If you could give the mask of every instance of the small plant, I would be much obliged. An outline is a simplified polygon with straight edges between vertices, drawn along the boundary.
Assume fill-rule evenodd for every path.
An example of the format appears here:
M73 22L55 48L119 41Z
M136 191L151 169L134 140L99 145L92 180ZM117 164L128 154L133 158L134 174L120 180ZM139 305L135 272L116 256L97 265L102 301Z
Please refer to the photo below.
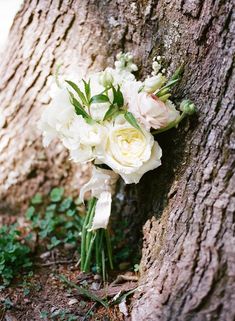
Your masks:
M32 265L29 255L31 250L26 244L24 244L25 239L21 239L21 234L16 225L15 224L10 226L3 226L0 230L0 278L3 284L3 287L9 285L13 278L18 274L20 270L24 269L29 269Z
M31 200L31 204L26 213L26 217L31 223L32 229L36 231L40 240L45 241L44 243L47 244L47 248L50 250L61 244L72 244L77 246L81 231L82 222L83 218L79 215L77 207L81 204L79 200L75 200L71 197L64 197L64 188L56 187L51 190L49 196L43 198L38 192Z
M40 314L40 318L43 320L50 320L67 321L74 321L78 320L78 317L76 315L72 314L66 309L58 309L51 313L44 310L42 310Z

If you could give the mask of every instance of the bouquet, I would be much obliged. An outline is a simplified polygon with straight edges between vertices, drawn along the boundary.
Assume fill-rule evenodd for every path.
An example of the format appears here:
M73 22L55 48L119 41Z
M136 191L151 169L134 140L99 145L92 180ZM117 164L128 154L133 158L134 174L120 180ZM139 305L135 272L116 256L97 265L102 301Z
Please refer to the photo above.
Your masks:
M69 151L71 160L78 163L92 162L93 166L91 180L81 188L80 197L83 201L86 192L90 190L92 198L89 202L88 211L83 224L81 247L81 269L86 272L90 270L91 262L91 256L95 255L97 271L102 271L105 276L105 262L107 257L112 269L112 250L109 235L107 228L111 211L112 196L115 191L115 184L120 176L126 184L138 183L145 173L160 166L161 162L162 150L155 138L156 134L178 126L179 122L187 115L193 114L195 110L194 104L187 100L182 101L178 109L171 99L171 88L180 80L182 73L182 68L177 69L175 73L168 80L165 75L166 71L162 66L162 59L159 55L153 62L153 69L152 74L142 81L136 79L135 74L138 68L133 62L133 56L129 53L118 53L114 68L107 68L103 71L92 74L85 79L65 80L57 74L55 78L57 87L53 89L51 104L42 114L39 126L43 135L43 143L46 147L54 138L58 138Z

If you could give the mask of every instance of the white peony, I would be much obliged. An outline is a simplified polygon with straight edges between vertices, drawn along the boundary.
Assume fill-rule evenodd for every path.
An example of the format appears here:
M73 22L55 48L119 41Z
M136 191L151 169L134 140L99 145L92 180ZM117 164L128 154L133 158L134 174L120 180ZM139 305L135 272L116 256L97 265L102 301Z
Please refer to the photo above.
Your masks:
M167 103L162 102L159 98L152 94L144 93L146 92L142 92L135 96L130 99L128 107L129 111L133 113L137 120L144 126L146 130L150 130L150 128L157 129L164 128L170 123L178 118L180 114L175 108L174 104L170 101L165 102Z
M50 144L51 140L57 137L62 136L66 136L66 131L67 133L68 128L76 116L74 109L69 100L69 96L67 90L63 89L57 88L58 89L53 91L53 97L50 106L43 111L41 118L38 124L39 128L42 132L43 136L43 142L44 146L48 146Z
M161 149L157 142L154 142L154 139L152 135L143 129L141 131L133 127L125 120L123 116L118 116L113 124L107 123L108 129L108 137L106 141L96 149L98 160L106 164L122 177L126 184L138 183L144 173L161 165L160 159L162 154Z
M105 141L106 137L106 131L107 129L103 126L99 125L98 123L90 124L87 123L82 116L76 116L76 117L69 128L67 139L68 142L68 137L70 137L70 145L64 144L70 151L70 155L72 160L76 162L84 162L93 160L95 157L94 148L98 146Z

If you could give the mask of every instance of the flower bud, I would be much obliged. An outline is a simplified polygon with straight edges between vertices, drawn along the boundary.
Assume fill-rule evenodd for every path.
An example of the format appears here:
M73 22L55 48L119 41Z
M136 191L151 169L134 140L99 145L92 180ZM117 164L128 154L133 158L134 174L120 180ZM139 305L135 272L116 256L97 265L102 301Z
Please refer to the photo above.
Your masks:
M103 86L106 87L108 87L112 84L114 79L113 78L112 74L107 70L106 70L100 73L99 83Z
M166 81L167 80L165 76L164 77L161 73L157 74L157 75L146 79L144 83L144 87L143 91L147 92L148 93L152 93L159 89L163 86Z
M195 105L189 100L183 100L180 105L180 110L185 113L189 115L191 115L195 113L196 109L195 110Z

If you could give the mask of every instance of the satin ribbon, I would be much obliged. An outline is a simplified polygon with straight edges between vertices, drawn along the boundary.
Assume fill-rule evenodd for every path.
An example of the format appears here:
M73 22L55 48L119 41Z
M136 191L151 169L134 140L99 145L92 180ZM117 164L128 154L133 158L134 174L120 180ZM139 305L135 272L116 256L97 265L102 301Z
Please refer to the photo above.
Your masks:
M99 200L97 200L95 212L92 224L90 230L95 230L101 228L107 228L107 227L111 213L111 209L112 197L115 191L116 183L119 177L119 175L110 170L103 169L93 166L91 179L81 188L80 195L80 199L84 202L84 196L86 192L91 191L92 197L95 197Z

